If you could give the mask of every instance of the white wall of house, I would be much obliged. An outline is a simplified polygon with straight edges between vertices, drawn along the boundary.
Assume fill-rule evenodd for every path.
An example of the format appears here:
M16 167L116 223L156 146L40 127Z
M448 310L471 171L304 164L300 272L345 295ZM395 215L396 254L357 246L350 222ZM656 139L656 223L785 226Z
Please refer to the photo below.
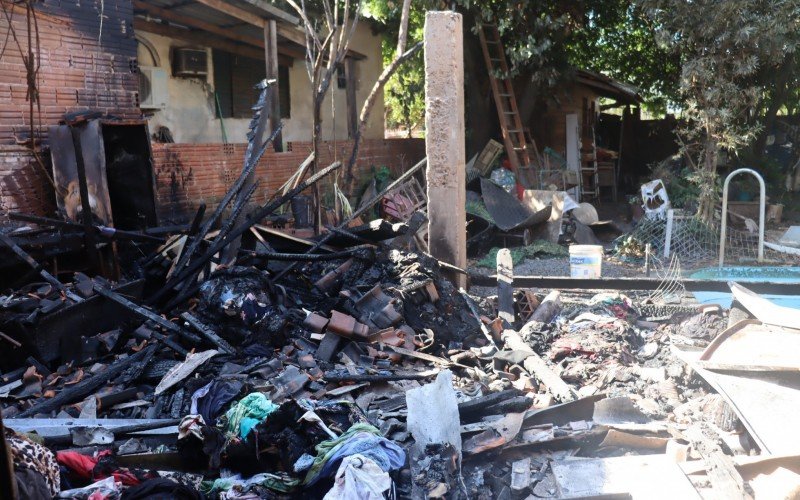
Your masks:
M211 143L222 142L220 122L214 111L213 51L207 47L209 73L206 78L190 78L172 77L170 51L172 47L204 48L184 41L139 30L136 34L148 40L155 48L160 59L160 66L167 71L169 102L164 110L144 111L152 114L149 123L150 131L154 133L159 126L166 126L172 133L175 143ZM304 60L296 59L289 69L289 82L291 106L291 117L284 120L283 141L307 141L311 140L312 120L312 103L311 88ZM370 27L366 23L358 24L351 47L367 57L356 62L356 99L358 112L382 70L381 45L380 37L372 34ZM322 109L323 140L346 140L348 136L347 124L346 89L338 89L334 78ZM364 138L384 138L384 103L381 95L372 111ZM224 124L229 142L245 142L250 118L224 118ZM138 56L140 66L155 66L153 59L145 47L139 43Z

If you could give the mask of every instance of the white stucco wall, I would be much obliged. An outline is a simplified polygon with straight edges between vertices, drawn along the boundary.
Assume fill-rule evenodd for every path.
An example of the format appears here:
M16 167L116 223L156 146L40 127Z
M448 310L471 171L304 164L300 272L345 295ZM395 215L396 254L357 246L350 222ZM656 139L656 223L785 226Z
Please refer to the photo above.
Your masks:
M137 34L151 42L158 53L162 68L166 69L169 76L169 102L165 110L145 111L154 115L149 119L150 132L154 132L160 125L169 128L177 143L209 143L222 142L220 120L215 118L213 95L213 69L212 50L208 49L209 74L205 80L197 78L175 78L171 77L170 54L171 47L184 47L201 48L194 44L139 30ZM291 105L291 118L284 119L283 142L311 140L312 118L312 105L311 88L304 60L295 60L289 71L289 81ZM356 62L356 97L358 113L372 86L382 71L380 37L372 34L370 27L363 23L357 27L351 47L367 57ZM322 109L324 140L340 139L345 141L348 137L346 117L346 89L338 89L334 78ZM384 96L380 96L372 111L364 138L384 138ZM250 119L225 118L224 122L229 142L245 142L247 129ZM153 61L147 49L139 43L138 56L140 66L154 66Z

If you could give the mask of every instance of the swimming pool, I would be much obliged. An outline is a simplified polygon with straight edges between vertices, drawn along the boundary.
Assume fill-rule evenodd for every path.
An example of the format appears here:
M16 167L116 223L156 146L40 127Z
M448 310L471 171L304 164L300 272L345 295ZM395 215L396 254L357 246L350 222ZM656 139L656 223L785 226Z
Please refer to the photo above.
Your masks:
M800 283L800 267L778 266L729 266L727 267L710 267L693 272L689 277L695 279L700 279L716 281L760 282ZM725 292L693 292L698 302L705 304L714 303L729 308L732 302L732 294ZM796 308L800 308L800 297L785 295L762 295L780 305Z

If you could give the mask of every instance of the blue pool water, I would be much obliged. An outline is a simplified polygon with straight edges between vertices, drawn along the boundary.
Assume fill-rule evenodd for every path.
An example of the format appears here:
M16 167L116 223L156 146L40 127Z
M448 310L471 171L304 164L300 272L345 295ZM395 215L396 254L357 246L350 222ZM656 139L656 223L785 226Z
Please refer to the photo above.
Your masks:
M766 282L800 283L800 267L783 267L773 266L771 267L713 267L699 270L693 273L689 277L695 279L701 279L717 281L734 281L742 283L757 281ZM693 292L698 302L705 304L711 303L718 304L729 309L732 302L732 294L724 292ZM777 304L789 307L800 308L800 296L776 295L762 295Z

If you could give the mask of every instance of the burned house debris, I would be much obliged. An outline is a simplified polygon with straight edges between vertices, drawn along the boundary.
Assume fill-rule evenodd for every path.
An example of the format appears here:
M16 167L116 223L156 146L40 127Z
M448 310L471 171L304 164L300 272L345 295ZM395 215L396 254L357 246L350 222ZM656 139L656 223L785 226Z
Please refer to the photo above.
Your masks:
M772 280L761 267L743 285L735 275L713 280L683 276L680 261L690 255L702 261L738 257L757 240L746 224L722 230L719 247L695 245L698 234L718 236L713 222L701 225L671 204L666 182L655 178L637 188L642 221L601 220L600 188L610 187L616 202L619 152L604 149L595 138L600 97L583 99L580 135L575 112L564 125L572 143L568 162L553 150L539 152L523 125L510 80L490 70L508 67L499 30L487 22L471 36L456 11L426 12L423 41L408 49L399 42L396 65L424 47L426 139L384 140L370 136L374 124L352 106L375 97L356 84L358 74L384 78L374 63L375 33L353 28L357 42L314 59L333 78L346 104L347 120L302 146L295 138L320 121L306 116L288 89L294 59L302 60L319 33L308 33L311 23L262 0L135 1L107 1L112 27L95 26L80 8L43 2L3 3L8 34L35 30L21 15L38 16L53 65L64 55L48 45L57 25L86 43L97 64L80 66L87 88L78 93L78 106L45 107L41 126L32 109L23 124L0 125L0 140L19 142L6 151L33 160L51 180L38 200L10 188L17 176L4 177L0 234L0 498L238 498L413 499L630 498L795 498L800 490L800 433L793 424L800 399L798 309L786 299L800 294L798 282ZM513 115L494 139L467 162L463 39L479 36L499 117ZM184 81L133 99L138 50L153 61L141 74L153 85L170 64L173 78L194 78L214 66L213 95L190 120L192 83ZM635 88L582 69L575 88L612 95L625 105L641 101ZM107 62L116 71L124 54L129 70L104 88L90 88ZM267 52L254 88L238 88L251 60ZM345 193L340 182L353 174L366 186L360 197ZM775 252L795 258L790 229ZM203 47L203 51L179 44L166 61L167 38ZM388 179L368 170L387 157ZM760 220L759 263L764 259L764 220ZM224 143L202 144L219 131ZM226 143L240 132L246 143ZM348 141L335 142L340 125Z

